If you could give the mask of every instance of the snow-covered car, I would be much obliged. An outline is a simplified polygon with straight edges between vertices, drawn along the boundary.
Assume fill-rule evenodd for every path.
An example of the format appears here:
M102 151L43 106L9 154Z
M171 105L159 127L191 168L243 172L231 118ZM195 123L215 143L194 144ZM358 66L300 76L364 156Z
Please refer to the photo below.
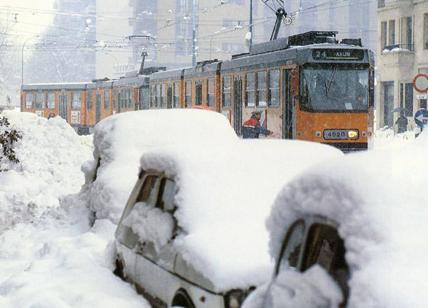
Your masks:
M428 307L428 267L426 261L428 257L428 225L428 196L425 192L428 167L426 160L428 153L428 135L422 135L412 144L394 150L379 150L340 158L310 169L286 185L279 194L267 223L270 234L270 251L276 262L272 280L252 293L244 303L244 308L331 307Z
M162 110L147 110L123 113L108 117L97 124L94 131L94 159L83 165L83 170L86 176L86 180L79 197L90 209L95 215L95 219L110 219L113 223L117 224L127 199L138 176L139 160L143 153L154 148L176 144L185 145L190 148L197 144L226 144L236 142L238 138L226 118L220 114L204 110L186 109Z
M289 180L310 166L343 155L339 150L321 144L305 142L280 140L241 140L235 144L213 146L177 147L146 152L141 158L141 171L121 217L115 236L115 242L117 259L115 273L134 283L155 306L208 307L239 307L246 296L254 287L267 281L274 265L268 253L268 235L264 222L270 212L272 204L283 183Z

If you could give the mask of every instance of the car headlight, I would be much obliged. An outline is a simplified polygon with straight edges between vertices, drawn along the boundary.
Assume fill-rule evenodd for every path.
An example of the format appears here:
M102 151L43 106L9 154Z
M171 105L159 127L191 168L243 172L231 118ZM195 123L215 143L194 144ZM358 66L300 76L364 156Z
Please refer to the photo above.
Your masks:
M348 138L351 139L358 139L359 134L357 130L348 130L347 135L348 133Z

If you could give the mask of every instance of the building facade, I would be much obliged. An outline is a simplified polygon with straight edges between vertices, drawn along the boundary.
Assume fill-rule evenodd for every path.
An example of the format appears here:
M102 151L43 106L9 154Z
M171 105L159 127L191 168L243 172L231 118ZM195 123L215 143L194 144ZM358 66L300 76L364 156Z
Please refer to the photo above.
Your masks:
M395 127L395 123L402 110L409 119L409 130L414 127L413 116L418 109L427 107L426 94L422 94L415 91L412 83L415 76L419 73L428 73L428 0L378 0L378 39L376 107L377 128L390 127Z

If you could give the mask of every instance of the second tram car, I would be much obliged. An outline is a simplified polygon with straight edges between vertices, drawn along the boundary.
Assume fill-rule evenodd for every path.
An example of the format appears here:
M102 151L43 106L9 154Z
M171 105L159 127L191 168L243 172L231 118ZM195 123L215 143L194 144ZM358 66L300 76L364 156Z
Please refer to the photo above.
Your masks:
M96 81L89 83L50 85L23 85L21 110L35 112L43 116L51 114L48 109L55 106L52 110L66 119L71 124L75 126L71 112L73 108L74 94L60 96L63 93L73 92L77 86L81 92L80 114L81 130L90 130L99 120L113 113L141 109L164 108L201 108L220 112L228 118L238 135L242 135L242 124L255 110L262 113L261 125L273 132L268 138L297 139L325 143L339 148L346 152L367 149L373 128L374 70L374 57L372 51L362 47L360 39L344 39L338 43L335 31L313 31L260 44L254 45L249 53L234 56L228 61L211 60L198 63L195 67L156 72L153 68L149 76L125 77L118 80Z

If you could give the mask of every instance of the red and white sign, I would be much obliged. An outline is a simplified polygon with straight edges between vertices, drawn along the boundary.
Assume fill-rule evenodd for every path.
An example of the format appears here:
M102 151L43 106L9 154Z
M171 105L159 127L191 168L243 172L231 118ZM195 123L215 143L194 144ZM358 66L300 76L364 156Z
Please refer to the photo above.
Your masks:
M417 74L414 79L413 82L413 86L415 90L421 93L427 93L428 89L428 75L426 74Z

